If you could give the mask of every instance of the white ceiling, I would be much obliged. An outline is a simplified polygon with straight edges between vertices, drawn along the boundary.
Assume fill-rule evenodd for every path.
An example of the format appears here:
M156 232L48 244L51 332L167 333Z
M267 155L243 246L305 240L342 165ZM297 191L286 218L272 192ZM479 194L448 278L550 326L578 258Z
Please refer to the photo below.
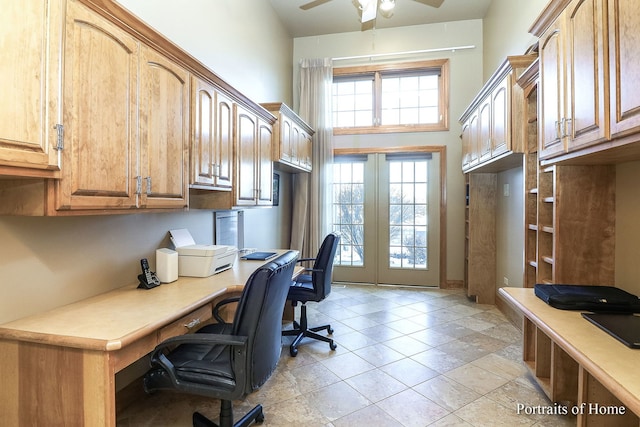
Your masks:
M276 12L292 37L299 37L357 31L370 30L371 25L363 28L357 8L353 0L329 0L317 6L307 10L301 10L300 6L306 5L315 0L269 0ZM438 9L421 3L416 0L396 0L396 6L392 16L388 18L382 17L379 12L374 24L375 28L386 28L484 18L492 0L446 0Z

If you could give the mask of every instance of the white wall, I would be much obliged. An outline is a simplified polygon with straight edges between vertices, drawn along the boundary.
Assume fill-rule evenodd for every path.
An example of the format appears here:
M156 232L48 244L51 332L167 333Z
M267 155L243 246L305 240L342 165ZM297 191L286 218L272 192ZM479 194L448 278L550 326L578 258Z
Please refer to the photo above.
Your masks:
M615 285L629 292L640 295L640 252L639 248L640 236L640 222L637 217L640 210L640 193L638 189L638 182L640 182L640 161L620 164L616 166L616 210L615 279Z
M496 238L496 275L497 287L504 286L504 278L508 279L508 286L522 287L524 275L524 182L523 168L514 168L498 174L497 187ZM505 186L509 187L506 195Z
M255 101L260 102L291 102L291 75L290 58L292 47L292 40L285 29L268 1L242 0L192 0L186 1L164 0L120 0L118 2L207 66L227 82Z
M472 45L474 49L395 57L392 61L411 61L446 58L450 59L450 84L449 131L439 132L407 133L343 136L333 138L336 147L377 147L435 145L446 146L447 166L447 256L446 279L462 281L464 270L464 182L461 170L461 129L458 118L482 86L482 20L464 21L361 32L334 34L325 36L296 38L294 42L293 64L294 68L294 83L298 82L298 63L301 58L339 57L420 50ZM334 63L335 67L368 63L368 60L342 61ZM294 86L294 97L298 87Z
M507 56L524 54L528 48L538 40L527 32L550 0L493 0L484 19L484 65L483 69L484 81L488 79L504 60Z
M0 298L0 323L43 311L124 285L136 283L140 258L146 257L155 268L155 249L170 246L166 231L173 228L189 228L197 243L213 243L213 215L208 210L172 213L55 218L0 217ZM292 41L266 1L230 0L176 2L167 0L123 0L122 4L165 35L246 95L258 102L280 101L291 102L291 57ZM290 204L286 201L290 188L290 174L283 173L281 179L281 206L270 209L245 210L246 244L257 247L289 247Z

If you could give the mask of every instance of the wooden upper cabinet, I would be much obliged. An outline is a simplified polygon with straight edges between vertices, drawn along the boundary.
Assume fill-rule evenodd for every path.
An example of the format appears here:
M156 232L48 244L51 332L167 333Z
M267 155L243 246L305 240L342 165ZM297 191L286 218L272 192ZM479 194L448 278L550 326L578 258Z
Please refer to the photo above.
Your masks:
M276 117L277 121L274 127L273 159L277 162L279 168L293 173L300 172L310 172L312 168L312 143L314 130L300 117L284 103L275 102L277 103L265 103L261 105Z
M521 130L523 93L516 83L518 77L536 59L535 55L509 56L489 79L459 119L463 126L462 141L462 171L493 172L510 169L521 163L521 159L509 155L515 153L523 153L524 149L523 134Z
M233 102L219 91L211 84L200 79L192 77L192 112L193 122L191 178L191 187L201 189L231 190L233 179Z
M608 113L609 103L607 96L605 74L604 41L606 30L602 9L602 0L573 0L545 33L540 40L540 69L542 93L541 104L541 138L540 159L546 159L573 150L596 144L608 138L609 120Z
M128 34L75 1L68 1L66 29L63 115L65 144L62 153L62 179L55 183L56 189L55 206L56 210L101 209L128 209L137 207L137 163L138 138L137 129L139 46L137 41Z
M63 9L61 0L25 0L4 3L0 15L0 40L2 40L2 61L0 61L0 92L2 99L0 106L0 174L54 177L59 165L58 153L55 148L57 144L57 132L55 126L61 124L60 111L60 88L59 81L61 73L60 56Z
M637 2L630 0L608 0L609 8L608 14L609 18L609 66L611 105L610 113L611 121L611 136L616 137L638 132L640 128L640 81L638 77L639 62L638 51L640 44L640 39L638 31L640 27L640 16L637 12Z
M188 188L189 148L189 73L149 48L142 46L141 51L139 121L140 151L140 159L139 176L142 182L139 206L146 208L181 208L187 206Z

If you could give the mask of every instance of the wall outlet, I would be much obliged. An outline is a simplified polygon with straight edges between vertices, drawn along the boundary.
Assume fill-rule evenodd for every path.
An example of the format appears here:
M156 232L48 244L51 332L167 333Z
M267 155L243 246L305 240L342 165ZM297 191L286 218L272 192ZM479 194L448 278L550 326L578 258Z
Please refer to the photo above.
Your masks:
M506 276L504 277L503 278L503 282L505 286L508 286L509 284L508 278Z

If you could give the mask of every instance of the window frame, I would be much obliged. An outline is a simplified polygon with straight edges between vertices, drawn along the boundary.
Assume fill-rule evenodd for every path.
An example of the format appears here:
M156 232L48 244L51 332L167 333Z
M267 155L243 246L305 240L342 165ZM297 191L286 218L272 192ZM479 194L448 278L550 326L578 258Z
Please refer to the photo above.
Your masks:
M374 124L370 126L344 127L333 127L333 135L347 135L381 133L424 132L449 131L449 59L438 59L413 62L380 64L373 65L342 67L334 68L333 73L334 79L351 77L355 79L365 76L373 76L373 94ZM438 123L426 124L398 125L378 125L382 113L381 92L383 75L392 75L411 74L418 71L438 72L439 76L438 83L438 102L440 119Z

